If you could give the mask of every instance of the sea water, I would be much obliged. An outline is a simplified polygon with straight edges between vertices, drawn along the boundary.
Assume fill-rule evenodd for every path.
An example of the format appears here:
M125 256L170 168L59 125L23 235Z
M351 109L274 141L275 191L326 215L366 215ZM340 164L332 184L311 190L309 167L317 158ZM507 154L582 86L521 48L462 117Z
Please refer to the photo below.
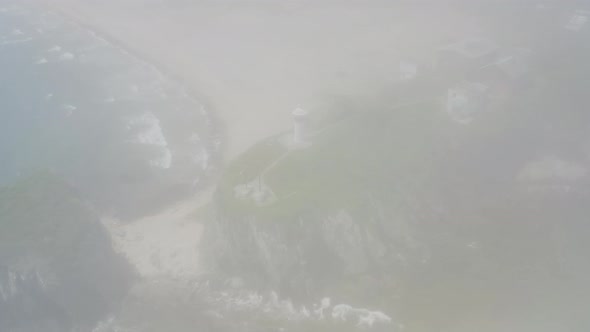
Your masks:
M16 1L2 1L0 10L0 187L37 172L48 171L60 175L101 206L111 208L115 211L137 211L189 190L191 186L197 186L212 167L211 160L219 145L209 112L180 85L172 80L153 66L97 34L55 12L26 7Z

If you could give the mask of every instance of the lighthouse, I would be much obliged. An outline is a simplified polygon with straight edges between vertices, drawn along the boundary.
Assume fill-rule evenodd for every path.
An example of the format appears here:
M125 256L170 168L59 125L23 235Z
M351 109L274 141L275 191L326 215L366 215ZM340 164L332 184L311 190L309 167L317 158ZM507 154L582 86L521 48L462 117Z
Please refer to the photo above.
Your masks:
M292 140L293 146L303 147L308 145L309 131L310 122L309 117L309 112L301 108L297 108L292 112L293 120L293 135Z

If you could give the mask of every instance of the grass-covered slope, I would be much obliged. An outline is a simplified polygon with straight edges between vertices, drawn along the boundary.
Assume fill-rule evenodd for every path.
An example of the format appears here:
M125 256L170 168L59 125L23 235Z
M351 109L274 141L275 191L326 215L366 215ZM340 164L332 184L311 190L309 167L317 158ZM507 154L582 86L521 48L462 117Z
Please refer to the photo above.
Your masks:
M435 102L424 102L409 106L385 108L379 111L353 113L335 122L316 129L316 133L310 138L311 144L308 148L291 150L282 143L280 137L273 137L258 144L229 166L222 181L219 194L227 210L236 215L252 214L262 218L275 220L307 212L312 208L329 209L355 209L371 195L400 192L409 186L419 186L427 180L439 147L437 135L442 135L440 128L450 125ZM271 188L277 199L274 204L259 207L254 201L235 197L234 187L257 179ZM402 175L405 174L412 174L411 178Z
M218 253L218 266L231 273L261 271L272 281L267 284L293 296L311 297L326 294L396 313L409 331L466 330L481 328L487 331L501 330L508 326L523 326L529 330L582 329L590 325L578 308L586 302L590 291L583 280L590 268L583 258L588 249L585 239L590 233L586 221L588 214L590 157L589 113L583 110L587 103L584 88L590 76L582 58L589 53L585 46L567 51L577 55L571 64L558 64L541 56L535 60L540 70L532 76L530 84L476 115L472 123L466 125L453 122L441 108L442 100L436 99L400 108L392 107L395 103L384 101L377 107L360 108L340 121L321 128L309 148L289 151L273 138L261 143L230 165L219 187L216 231L227 244ZM252 199L238 199L233 191L236 185L250 182L260 177L278 198L273 204L258 206ZM559 160L557 166L524 176L533 167L547 160ZM335 211L345 211L350 216L335 217Z
M318 127L310 148L288 151L275 137L260 143L230 165L221 181L216 201L217 219L208 228L218 270L253 280L265 280L253 287L270 288L302 301L330 295L334 301L358 304L392 313L412 332L447 331L495 331L515 329L526 331L587 330L590 322L583 310L590 299L588 252L590 184L590 114L587 110L590 53L589 30L575 34L559 30L553 34L541 36L532 48L531 73L502 96L491 96L488 105L474 113L470 123L456 123L443 110L446 88L457 82L432 75L430 83L392 92L369 103L360 103L344 118ZM277 199L269 204L257 205L254 199L236 197L235 187L245 183L257 183L270 189ZM423 102L398 107L407 94Z

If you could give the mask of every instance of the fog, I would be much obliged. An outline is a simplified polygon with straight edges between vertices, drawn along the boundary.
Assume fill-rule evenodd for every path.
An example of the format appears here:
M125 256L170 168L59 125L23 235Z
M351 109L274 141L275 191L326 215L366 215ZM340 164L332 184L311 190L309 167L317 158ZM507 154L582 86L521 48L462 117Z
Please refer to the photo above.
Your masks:
M590 304L589 202L590 130L587 96L590 80L590 2L578 0L442 0L438 1L352 0L0 0L0 269L0 332L313 332L350 331L425 332L588 331L590 323L586 310Z

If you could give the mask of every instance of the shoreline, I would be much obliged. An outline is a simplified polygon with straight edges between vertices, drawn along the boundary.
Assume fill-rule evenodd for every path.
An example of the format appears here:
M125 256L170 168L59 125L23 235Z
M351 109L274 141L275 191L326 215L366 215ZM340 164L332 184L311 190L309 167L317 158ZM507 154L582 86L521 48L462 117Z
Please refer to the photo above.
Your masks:
M199 246L205 220L194 219L192 215L199 209L210 203L215 187L217 172L213 173L197 191L181 196L165 205L158 212L142 214L138 217L122 218L111 216L107 213L100 213L101 223L109 233L115 251L124 257L135 269L141 280L157 280L163 278L174 280L193 280L206 272L201 265ZM43 10L54 13L96 37L104 40L113 47L128 54L141 63L152 68L164 77L178 84L195 104L204 107L211 122L213 136L210 138L221 137L221 147L215 157L223 167L226 146L224 124L219 115L206 96L197 93L195 88L164 65L148 55L128 45L122 40L105 31L98 26L87 22L83 14L58 6L54 6L53 2L45 1L38 3L27 1L26 6L42 6Z
M41 0L44 6L61 13L91 30L97 31L120 46L159 68L170 77L186 86L205 105L214 112L225 136L223 162L230 161L263 139L289 129L292 125L291 112L297 108L312 109L342 96L365 98L388 92L399 80L399 62L418 53L430 54L429 50L453 36L464 34L472 29L461 15L441 19L440 11L445 7L427 10L417 5L407 5L400 10L380 0L369 6L359 6L356 2L343 1L315 3L304 1L289 3L260 0L211 2L115 0L91 1L67 0ZM435 33L422 23L426 21L441 27Z
M47 11L52 11L63 17L83 29L93 34L97 37L103 39L111 45L121 51L127 53L137 60L150 67L151 67L161 75L178 84L182 89L186 91L187 97L200 106L205 108L207 115L211 121L212 132L223 136L227 136L223 122L220 118L220 115L214 107L208 97L198 92L199 90L194 87L181 77L177 75L163 64L152 58L148 55L127 45L124 41L108 33L96 25L85 22L85 18L79 13L60 6L55 6L53 2L45 0L41 3ZM222 159L225 153L226 141L222 140L220 149L221 155ZM30 1L28 5L32 5Z
M88 4L82 4L67 0L44 0L40 2L29 1L29 4L35 6L41 4L46 10L55 12L79 26L106 40L114 46L129 53L134 57L148 65L153 67L164 76L176 82L185 89L188 95L204 107L209 113L214 131L222 137L221 153L220 158L222 165L234 159L265 137L273 135L287 128L267 120L262 126L257 126L251 122L246 131L241 130L237 135L232 128L241 128L244 122L235 107L221 106L219 101L224 99L224 92L218 93L223 97L215 97L205 91L212 90L207 88L207 79L201 79L199 73L190 74L183 70L183 64L167 58L161 52L165 47L154 46L135 38L121 36L113 31L118 29L104 21L90 17L91 13L102 5ZM249 135L257 130L265 133L260 135ZM188 67L197 66L194 61L189 63Z

